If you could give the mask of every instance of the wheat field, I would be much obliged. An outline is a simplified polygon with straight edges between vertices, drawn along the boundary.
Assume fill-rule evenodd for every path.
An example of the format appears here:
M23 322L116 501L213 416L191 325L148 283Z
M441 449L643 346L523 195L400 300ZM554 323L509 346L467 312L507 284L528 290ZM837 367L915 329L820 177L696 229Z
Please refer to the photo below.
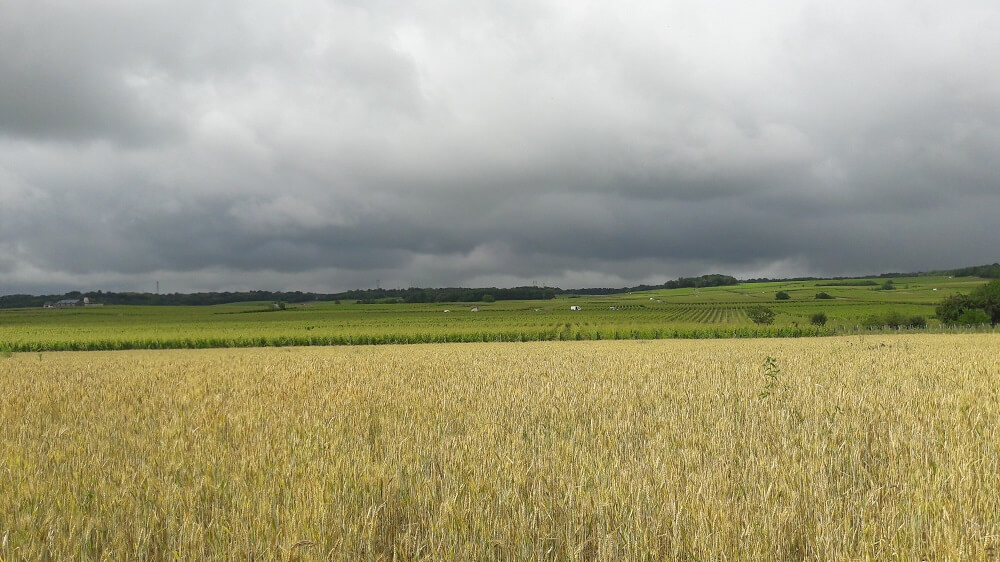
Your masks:
M29 353L0 356L0 559L222 560L1000 560L1000 335L877 335L816 339L496 343L364 347Z

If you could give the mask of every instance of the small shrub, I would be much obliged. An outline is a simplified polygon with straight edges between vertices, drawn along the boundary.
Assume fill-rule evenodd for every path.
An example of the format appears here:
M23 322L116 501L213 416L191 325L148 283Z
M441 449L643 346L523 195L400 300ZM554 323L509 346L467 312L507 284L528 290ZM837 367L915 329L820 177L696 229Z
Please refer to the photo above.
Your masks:
M758 305L748 308L747 313L748 317L756 324L772 324L775 318L775 314L773 310L763 306Z
M865 317L862 321L862 326L871 329L875 328L879 328L885 325L883 318L877 314L872 314Z
M777 300L790 300L791 298L789 294L784 291L780 291L776 293L775 298Z
M917 315L913 316L909 319L909 326L916 328L925 328L927 324L926 319L922 316Z
M819 326L824 326L827 322L828 319L826 314L823 312L819 312L812 315L810 320L812 325Z
M883 318L883 325L889 326L891 328L898 328L907 324L907 318L897 311L888 311Z
M828 299L833 299L834 297L825 292L820 292L815 295L815 299L823 300Z

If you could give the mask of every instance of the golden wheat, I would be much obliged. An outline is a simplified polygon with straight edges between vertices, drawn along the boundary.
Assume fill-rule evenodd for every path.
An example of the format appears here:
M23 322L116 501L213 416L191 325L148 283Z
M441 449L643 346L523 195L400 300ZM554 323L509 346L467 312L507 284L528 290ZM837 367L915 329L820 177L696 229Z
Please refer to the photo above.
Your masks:
M22 354L0 359L0 559L80 559L587 560L990 559L1000 554L1000 337L993 334L771 340L592 342Z

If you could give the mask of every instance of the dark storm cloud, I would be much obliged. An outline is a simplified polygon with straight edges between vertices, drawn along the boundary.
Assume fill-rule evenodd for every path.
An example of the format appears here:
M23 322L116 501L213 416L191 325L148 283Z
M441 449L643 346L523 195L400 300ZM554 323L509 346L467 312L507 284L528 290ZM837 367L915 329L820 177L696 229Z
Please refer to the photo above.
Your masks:
M149 289L154 278L175 290L258 288L330 290L369 286L545 283L567 286L635 284L715 271L744 275L830 275L959 266L997 260L993 216L1000 207L1000 178L994 160L1000 149L1000 76L991 69L1000 51L1000 11L986 1L863 3L780 2L707 4L693 1L618 6L585 2L367 2L300 0L292 3L113 1L85 4L53 0L0 4L0 293L82 288Z

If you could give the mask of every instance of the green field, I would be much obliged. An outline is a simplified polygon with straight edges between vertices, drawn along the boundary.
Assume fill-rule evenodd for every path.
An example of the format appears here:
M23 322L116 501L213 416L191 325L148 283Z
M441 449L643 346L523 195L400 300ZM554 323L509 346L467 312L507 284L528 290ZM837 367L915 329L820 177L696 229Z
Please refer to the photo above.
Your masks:
M895 290L876 290L879 286L847 285L837 281L811 281L748 283L725 287L665 290L603 296L562 297L545 301L500 301L492 303L370 304L320 302L290 305L284 310L274 310L269 302L197 307L110 306L62 309L0 309L0 352L22 351L330 345L453 342L746 337L831 335L860 331L866 317L890 311L927 318L929 331L943 329L934 318L934 307L943 297L958 292L967 293L986 281L978 278L917 277L894 279ZM760 327L747 319L747 308L762 303L777 312L774 324ZM823 311L829 320L823 328L810 325L810 315ZM791 300L775 301L777 291L787 291ZM818 292L828 293L833 299L816 300Z

